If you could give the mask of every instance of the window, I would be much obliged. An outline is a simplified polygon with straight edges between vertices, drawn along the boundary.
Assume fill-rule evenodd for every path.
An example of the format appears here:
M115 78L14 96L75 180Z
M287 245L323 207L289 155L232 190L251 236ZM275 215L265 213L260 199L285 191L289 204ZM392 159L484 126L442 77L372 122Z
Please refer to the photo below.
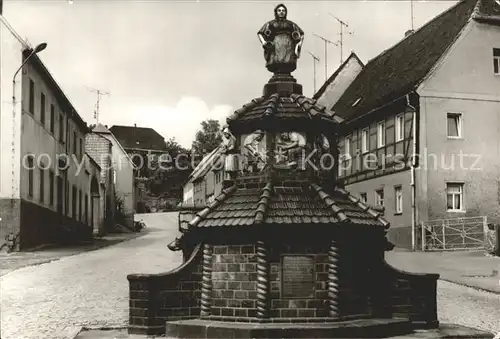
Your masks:
M375 198L376 206L384 206L384 193L383 189L380 189L375 191Z
M362 193L361 192L360 197L361 202L366 203L367 203L367 195L366 193Z
M362 130L362 143L361 147L362 149L362 153L364 153L368 152L369 148L369 132L368 128L366 128Z
M82 138L79 138L79 155L81 159L83 156L83 142Z
M49 202L50 206L53 206L54 204L54 172L50 171L49 172Z
M395 214L401 214L403 211L403 196L402 187L400 186L396 186L395 189Z
M88 224L88 194L85 194L84 207L84 223L87 224Z
M221 182L222 180L222 171L219 171L215 173L215 184L217 184Z
M72 214L73 218L77 218L76 208L77 202L77 189L75 185L73 185L72 190Z
M55 125L55 106L52 104L51 103L50 110L50 123L49 121L50 131L52 133L54 133Z
M75 130L73 133L73 154L76 155L77 153L77 134Z
M499 75L500 75L500 48L494 48L493 51L493 62L494 74Z
M39 177L40 175L39 182L39 201L42 203L44 203L45 191L44 192L45 184L44 182L45 178L45 172L43 168L40 168L39 171Z
M448 138L461 138L462 136L462 123L461 114L453 113L448 113L447 116L447 134Z
M60 114L59 119L59 139L62 143L64 140L64 118L63 114Z
M395 133L396 131L395 140L397 142L402 141L404 138L404 115L402 114L396 116L395 125Z
M34 83L32 79L30 79L29 82L29 112L32 114L34 114L35 101L35 92Z
M45 105L46 107L45 97L44 93L41 93L40 102L40 121L43 126L45 126Z
M79 209L78 207L80 220L81 222L83 218L82 215L82 192L80 189L78 193L79 205Z
M347 160L351 158L351 140L352 140L351 136L347 136L345 139L344 150L345 159L347 159Z
M448 183L446 188L447 196L447 210L450 211L463 211L463 184L459 183Z
M29 156L27 159L28 173L28 195L29 197L33 197L33 193L34 177L34 160L32 156Z
M381 121L383 122L379 122L377 126L377 147L380 148L385 146L385 122Z

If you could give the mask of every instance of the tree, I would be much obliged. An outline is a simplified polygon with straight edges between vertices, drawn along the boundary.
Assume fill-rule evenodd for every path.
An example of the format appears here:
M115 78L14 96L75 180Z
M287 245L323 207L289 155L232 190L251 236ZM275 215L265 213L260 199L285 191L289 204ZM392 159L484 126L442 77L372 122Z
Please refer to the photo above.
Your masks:
M196 133L195 140L192 144L192 152L196 155L206 154L211 152L221 144L222 140L222 135L220 123L217 120L209 119L201 122L202 129Z
M182 197L182 185L188 177L192 170L190 163L190 155L189 151L183 148L174 138L170 138L166 143L166 151L159 155L151 157L149 165L150 171L148 187L149 192L157 196L178 197L181 201Z

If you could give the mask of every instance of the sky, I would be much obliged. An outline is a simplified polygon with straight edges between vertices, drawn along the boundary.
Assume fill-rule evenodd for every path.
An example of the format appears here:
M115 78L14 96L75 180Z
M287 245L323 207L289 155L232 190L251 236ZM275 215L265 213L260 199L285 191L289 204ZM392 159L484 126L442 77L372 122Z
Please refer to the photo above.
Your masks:
M97 0L53 0L4 0L3 15L21 36L34 45L44 41L49 45L39 56L84 120L90 125L95 123L94 112L97 94L90 89L98 89L110 94L101 98L99 121L106 125L134 125L153 128L167 139L173 138L188 149L202 121L209 118L224 121L226 116L262 94L263 86L273 74L266 71L262 48L256 34L264 23L274 18L273 9L280 2L266 1L241 1ZM325 82L325 43L316 34L334 42L339 42L340 25L333 15L349 25L343 30L354 34L344 34L343 59L354 51L364 63L401 40L412 25L410 1L351 1L283 1L288 8L288 19L299 25L305 32L305 38L297 69L293 75L304 88L304 95L312 96L314 92L313 58L306 52L311 52L321 59L316 65L316 89ZM414 29L418 28L457 2L456 1L413 1ZM329 45L327 51L327 75L333 73L340 64L340 47Z

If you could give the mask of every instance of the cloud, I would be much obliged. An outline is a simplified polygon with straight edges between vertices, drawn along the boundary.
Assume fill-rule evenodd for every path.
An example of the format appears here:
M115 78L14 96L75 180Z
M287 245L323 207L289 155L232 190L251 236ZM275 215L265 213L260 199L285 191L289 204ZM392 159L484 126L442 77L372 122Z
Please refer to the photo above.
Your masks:
M190 148L196 133L201 127L200 125L203 120L210 119L214 119L219 120L223 125L225 122L225 118L232 113L232 107L227 105L217 105L210 107L201 99L197 97L185 96L179 100L175 106L147 105L143 105L135 104L121 110L123 114L119 117L113 117L113 124L120 124L133 126L135 124L140 127L149 127L154 129L167 139L174 137L183 147Z

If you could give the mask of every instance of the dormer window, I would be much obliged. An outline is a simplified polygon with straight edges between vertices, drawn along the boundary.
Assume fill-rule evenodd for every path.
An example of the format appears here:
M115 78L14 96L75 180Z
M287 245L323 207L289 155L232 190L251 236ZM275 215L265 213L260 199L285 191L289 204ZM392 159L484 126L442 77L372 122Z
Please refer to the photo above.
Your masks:
M494 48L493 51L493 62L494 74L496 75L500 75L500 48Z

